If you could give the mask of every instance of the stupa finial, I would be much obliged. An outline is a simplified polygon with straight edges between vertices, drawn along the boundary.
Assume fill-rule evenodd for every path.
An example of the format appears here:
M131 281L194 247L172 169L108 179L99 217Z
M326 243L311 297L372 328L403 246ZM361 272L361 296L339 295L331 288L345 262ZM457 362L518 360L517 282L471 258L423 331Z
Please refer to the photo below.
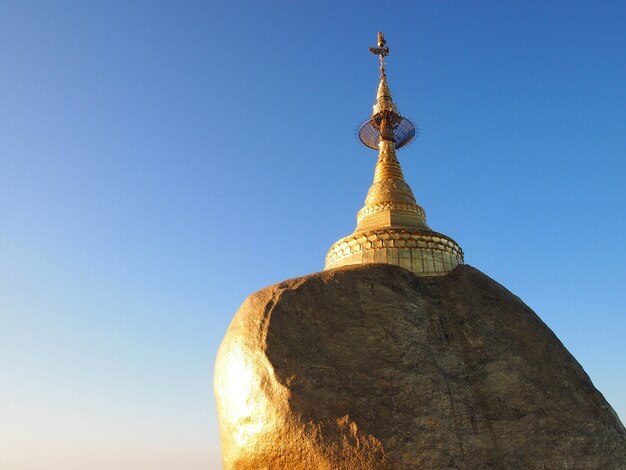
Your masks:
M380 80L372 115L361 127L359 131L359 138L365 146L378 150L380 141L394 141L396 150L408 144L416 135L416 129L411 121L401 116L393 101L391 91L387 81L385 57L389 56L389 48L382 32L378 32L378 47L368 49L374 54L379 56L380 62Z
M386 76L385 73L385 57L389 55L389 48L386 44L386 39L385 41L383 32L378 32L378 48L370 48L371 52L376 55L379 55L380 61L380 73L381 79Z

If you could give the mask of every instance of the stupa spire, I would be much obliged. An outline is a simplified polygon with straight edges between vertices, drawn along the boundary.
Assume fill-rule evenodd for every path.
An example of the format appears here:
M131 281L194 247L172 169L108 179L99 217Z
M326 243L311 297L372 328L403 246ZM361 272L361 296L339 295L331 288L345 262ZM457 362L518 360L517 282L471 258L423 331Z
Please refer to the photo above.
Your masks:
M379 151L373 183L368 192L364 207L357 213L357 229L352 235L338 241L331 248L326 257L326 269L353 264L382 263L399 265L419 275L444 275L463 261L463 254L459 246L451 239L430 229L427 224L424 209L417 204L411 189L404 179L403 173L395 151L410 143L417 134L414 124L399 113L393 99L387 79L385 58L389 55L389 48L382 32L378 32L378 46L369 50L380 57L380 80L372 115L359 129L359 138L363 144Z
M378 47L369 49L372 53L379 56L380 62L380 81L378 89L372 117L382 111L389 111L397 114L397 110L393 102L391 91L388 85L387 80L385 66L385 57L389 55L389 48L382 32L378 32Z

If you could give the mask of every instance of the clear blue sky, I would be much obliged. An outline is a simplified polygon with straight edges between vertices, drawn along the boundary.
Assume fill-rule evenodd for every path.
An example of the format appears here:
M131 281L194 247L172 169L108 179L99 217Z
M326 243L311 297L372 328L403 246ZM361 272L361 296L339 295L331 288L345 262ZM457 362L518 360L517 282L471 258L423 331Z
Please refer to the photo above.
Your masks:
M482 2L456 1L400 2L44 2L4 0L0 5L0 412L1 468L9 470L106 470L219 469L219 443L212 388L213 364L217 348L235 311L246 296L268 284L321 270L326 251L335 240L351 232L373 175L376 153L359 145L353 131L371 112L377 81L377 61L367 50L382 29L392 47L387 69L398 108L422 128L420 139L399 154L406 176L432 227L455 238L466 252L466 261L505 285L534 309L570 350L626 422L626 284L626 188L626 4L622 1Z

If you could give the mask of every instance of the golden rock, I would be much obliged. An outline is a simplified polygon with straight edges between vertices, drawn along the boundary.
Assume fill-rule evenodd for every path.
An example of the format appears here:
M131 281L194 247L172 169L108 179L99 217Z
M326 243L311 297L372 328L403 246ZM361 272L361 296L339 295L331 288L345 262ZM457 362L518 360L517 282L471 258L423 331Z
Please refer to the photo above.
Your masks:
M224 470L349 470L622 469L626 469L626 431L617 416L578 363L539 317L513 293L472 267L462 264L446 276L420 277L390 264L370 264L326 271L274 284L250 296L238 310L222 343L215 366L215 393L219 418Z

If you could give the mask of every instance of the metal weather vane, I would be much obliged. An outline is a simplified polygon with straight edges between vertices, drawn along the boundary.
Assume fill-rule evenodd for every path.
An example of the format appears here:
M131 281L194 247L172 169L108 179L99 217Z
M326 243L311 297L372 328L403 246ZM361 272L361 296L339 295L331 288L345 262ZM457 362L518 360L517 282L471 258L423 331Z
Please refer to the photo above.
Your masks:
M380 59L380 65L381 79L385 74L385 57L389 55L389 48L386 43L383 32L378 32L378 47L374 48L370 47L369 49L374 55L378 55Z

